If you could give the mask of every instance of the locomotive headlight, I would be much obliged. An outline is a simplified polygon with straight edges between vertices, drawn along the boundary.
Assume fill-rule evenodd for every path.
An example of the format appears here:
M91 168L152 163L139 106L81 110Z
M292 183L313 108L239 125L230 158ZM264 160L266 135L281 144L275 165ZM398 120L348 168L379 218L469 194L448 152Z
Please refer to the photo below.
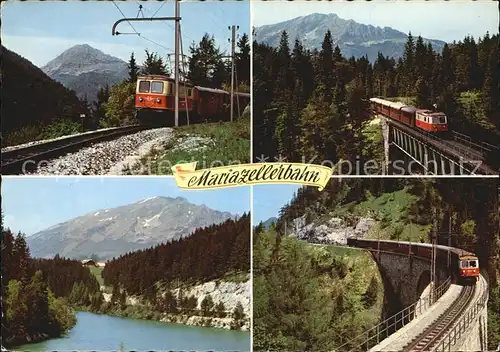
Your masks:
M160 97L159 99L158 97L156 100L157 103L160 103L161 101Z
M139 101L142 102L143 102L143 98L141 97L139 97Z

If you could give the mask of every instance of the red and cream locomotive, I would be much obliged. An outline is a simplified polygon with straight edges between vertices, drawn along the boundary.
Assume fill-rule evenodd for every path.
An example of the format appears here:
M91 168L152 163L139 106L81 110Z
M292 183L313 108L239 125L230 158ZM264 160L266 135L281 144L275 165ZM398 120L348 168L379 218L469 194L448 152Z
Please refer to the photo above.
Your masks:
M136 117L143 124L167 124L173 122L175 107L175 80L167 76L161 75L149 75L138 77L136 88L135 104L136 110ZM205 120L226 119L230 112L230 93L224 90L191 85L184 82L179 82L179 115L184 117L188 114L191 121ZM250 93L234 93L235 97L234 107L238 110L238 105L245 107L250 101Z
M430 110L421 109L398 102L393 102L378 98L370 98L371 111L383 115L389 118L403 123L410 126L429 132L442 134L448 132L448 123L447 116L441 112L434 112Z
M474 283L479 279L480 271L478 258L473 254L464 250L440 245L436 245L436 262L446 268L448 264L448 255L450 255L451 276L459 283ZM347 244L354 247L398 253L425 258L431 260L432 256L432 245L427 243L416 243L399 241L383 240L382 241L351 238L347 238Z

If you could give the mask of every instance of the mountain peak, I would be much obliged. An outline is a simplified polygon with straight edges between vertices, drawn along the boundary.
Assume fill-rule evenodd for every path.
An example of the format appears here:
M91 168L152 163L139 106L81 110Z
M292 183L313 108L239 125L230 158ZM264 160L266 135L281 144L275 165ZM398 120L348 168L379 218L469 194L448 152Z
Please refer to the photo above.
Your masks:
M370 61L374 61L380 51L385 56L397 58L402 55L407 37L405 33L386 26L383 28L369 24L362 24L350 19L343 19L334 13L325 14L314 13L278 23L255 28L256 33L255 40L274 47L278 46L282 32L287 31L289 40L289 45L293 46L294 40L299 39L306 49L320 49L326 32L330 29L333 43L339 46L344 57L348 58L352 56L359 57L367 56ZM428 39L423 38L425 43L430 42L435 50L440 50L444 45L443 41Z
M232 213L218 211L205 206L192 204L183 197L172 197L156 196L146 198L134 203L113 208L97 210L53 226L27 238L33 257L52 257L57 253L69 257L89 256L92 252L103 258L110 258L127 252L150 247L160 243L176 240L190 235L198 228L220 223L235 217Z
M105 53L87 44L78 44L69 48L41 68L49 77L61 83L67 88L75 90L81 99L86 94L90 102L94 99L100 87L109 86L119 83L128 76L128 68L126 62L118 58Z

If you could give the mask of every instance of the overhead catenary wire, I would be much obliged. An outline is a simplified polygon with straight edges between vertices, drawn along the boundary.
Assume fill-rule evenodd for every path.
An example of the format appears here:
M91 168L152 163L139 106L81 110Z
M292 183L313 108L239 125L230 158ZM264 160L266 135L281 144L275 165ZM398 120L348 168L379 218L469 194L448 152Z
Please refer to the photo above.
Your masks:
M162 4L161 5L152 16L153 17L159 12L164 5L165 5L166 1L164 0Z
M123 12L115 2L116 1L112 0L111 1L121 14L122 14L123 18L127 18L126 17ZM130 21L127 21L128 23L135 33L139 35L139 34L132 24L131 23Z
M136 33L120 33L121 35L126 34L132 34L136 35L145 40L162 48L166 50L173 51L173 49L165 46L157 42L146 37L137 31L130 21L126 21L134 31ZM127 18L126 17L123 12L115 2L114 0L111 1L119 11L122 14L123 18ZM139 13L143 11L142 10L143 6L139 3L139 12L138 10L137 19L139 15ZM143 16L144 18L144 13Z

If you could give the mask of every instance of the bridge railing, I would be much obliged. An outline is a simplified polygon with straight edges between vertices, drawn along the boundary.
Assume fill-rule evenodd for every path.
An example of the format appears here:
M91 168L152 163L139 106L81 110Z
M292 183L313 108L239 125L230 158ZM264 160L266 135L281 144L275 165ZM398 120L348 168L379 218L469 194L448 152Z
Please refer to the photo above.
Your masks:
M457 152L464 157L475 161L476 155L470 151L473 150L483 153L490 151L491 148L495 148L496 147L489 144L490 148L482 147L478 145L471 142L464 148L458 145L451 145L447 144L445 140L435 135L424 130L420 130L416 131L408 126L396 121L390 119L386 117L392 124L398 126L400 129L413 132L414 133L418 132L423 140L427 143L433 141L441 144L443 148L444 148L455 153ZM457 140L454 136L453 139ZM475 145L478 148L474 148Z
M499 146L496 146L486 142L480 142L481 144L472 141L472 139L470 136L454 131L453 132L453 138L458 141L464 143L472 148L476 149L484 153L492 152L493 151L497 151L500 149Z
M486 309L486 305L488 300L489 294L488 289L486 288L480 298L465 312L448 332L444 336L441 340L436 349L436 351L451 351L452 346L453 346L461 339L464 334L470 333L468 329L470 325L474 322L480 312L484 309Z
M451 284L451 278L449 277L435 289L433 295L429 294L421 298L414 303L376 325L376 326L369 329L335 349L335 351L367 351L374 346L375 346L401 328L411 322L417 313L419 315L424 312L447 291Z

